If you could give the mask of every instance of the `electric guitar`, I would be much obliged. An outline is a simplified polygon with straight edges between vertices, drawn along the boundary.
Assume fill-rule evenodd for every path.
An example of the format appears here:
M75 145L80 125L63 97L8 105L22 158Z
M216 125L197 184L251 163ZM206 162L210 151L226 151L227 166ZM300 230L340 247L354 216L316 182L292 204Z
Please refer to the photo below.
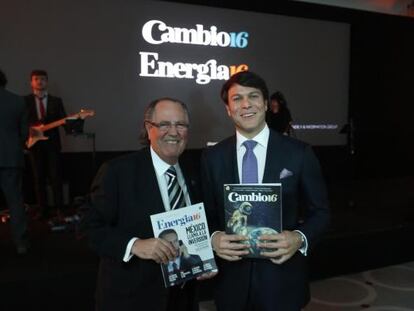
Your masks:
M44 135L45 130L46 131L65 124L67 119L85 119L86 117L90 117L95 115L95 110L87 110L81 109L80 113L73 114L61 119L52 122L47 124L42 124L30 127L29 132L29 137L26 143L26 147L29 149L34 145L40 140L46 140L49 138Z

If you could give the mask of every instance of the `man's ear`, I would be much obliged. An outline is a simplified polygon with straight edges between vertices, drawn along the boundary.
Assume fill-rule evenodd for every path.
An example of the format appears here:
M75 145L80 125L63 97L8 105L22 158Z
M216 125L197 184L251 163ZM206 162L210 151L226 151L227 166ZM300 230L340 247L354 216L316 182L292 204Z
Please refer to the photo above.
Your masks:
M150 130L152 125L148 122L145 122L145 128L148 135L149 137L149 130Z
M228 104L225 104L226 110L229 117L231 117L231 114L230 109Z

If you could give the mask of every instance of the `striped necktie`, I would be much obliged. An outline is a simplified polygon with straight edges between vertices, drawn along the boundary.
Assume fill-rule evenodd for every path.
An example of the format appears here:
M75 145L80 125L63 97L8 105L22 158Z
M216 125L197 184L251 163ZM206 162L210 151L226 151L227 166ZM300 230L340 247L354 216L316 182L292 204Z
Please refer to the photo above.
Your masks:
M172 166L166 171L167 181L168 195L170 204L170 208L171 210L185 206L185 200L183 191L180 185L179 185L177 176L175 168Z

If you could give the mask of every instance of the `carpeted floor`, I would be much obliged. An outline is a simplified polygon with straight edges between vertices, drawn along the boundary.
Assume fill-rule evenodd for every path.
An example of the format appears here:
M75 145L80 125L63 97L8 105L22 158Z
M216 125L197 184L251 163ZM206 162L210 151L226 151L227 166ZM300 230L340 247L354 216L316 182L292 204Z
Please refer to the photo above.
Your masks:
M354 182L351 188L346 183L329 184L332 213L332 226L310 257L313 300L305 311L369 310L398 311L414 310L414 191L414 178L393 180L374 180ZM78 234L75 226L68 225L65 230L54 230L45 222L37 221L30 217L31 251L25 256L18 256L11 242L8 223L0 223L0 311L29 310L89 311L94 309L94 295L98 258L88 247L87 241ZM207 281L202 285L201 296L203 310L211 310L212 290ZM73 215L74 211L67 211L67 215Z
M311 282L311 301L305 309L305 311L358 311L362 310L369 311L414 311L414 262L410 262L367 271L355 274L345 275L335 277L317 281ZM216 309L212 300L200 303L200 311L215 311Z

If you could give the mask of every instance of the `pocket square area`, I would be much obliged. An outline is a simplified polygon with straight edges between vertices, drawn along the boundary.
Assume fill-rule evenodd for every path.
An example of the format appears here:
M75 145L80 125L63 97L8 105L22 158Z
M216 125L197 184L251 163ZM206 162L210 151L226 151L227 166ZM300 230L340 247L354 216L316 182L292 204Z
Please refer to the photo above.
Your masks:
M293 173L287 169L285 167L280 173L280 179L282 179L293 175Z

